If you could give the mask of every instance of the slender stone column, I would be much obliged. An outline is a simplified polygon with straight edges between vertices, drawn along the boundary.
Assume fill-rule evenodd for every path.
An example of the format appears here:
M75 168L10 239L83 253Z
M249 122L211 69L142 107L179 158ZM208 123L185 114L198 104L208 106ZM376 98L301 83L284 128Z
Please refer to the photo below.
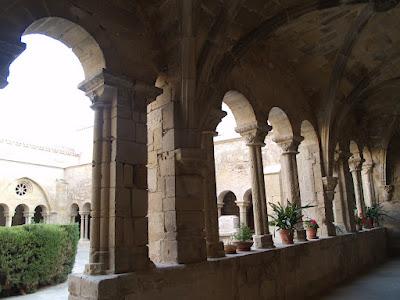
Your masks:
M89 214L86 213L82 216L84 216L84 240L88 240L89 238L88 232L89 224Z
M301 206L300 190L299 185L297 163L296 155L298 154L298 147L301 142L304 138L300 136L284 138L274 138L274 142L275 142L280 146L282 150L281 159L281 170L282 196L283 202L288 201L292 203L296 203ZM303 241L306 240L306 236L304 228L301 221L296 227L297 240Z
M362 188L361 175L361 165L363 161L361 158L352 156L349 160L349 163L350 171L352 175L354 187L355 196L357 211L359 215L360 216L364 217L365 215L365 206L363 198Z
M28 214L24 214L25 222L25 224L31 224L32 220L34 216L34 214L32 213L26 213Z
M336 236L336 230L334 225L333 202L335 193L335 189L338 181L336 177L322 177L324 192L324 204L325 216L323 224L326 228L326 233L327 231L328 236Z
M202 147L205 152L205 156L206 164L204 170L204 182L205 180L204 189L204 209L205 227L206 237L207 257L212 258L221 257L225 256L223 243L219 241L218 214L216 191L215 170L214 147L213 137L217 135L217 133L213 131L204 131L202 134Z
M7 227L11 227L12 225L12 216L9 214L5 214L5 219L6 221L5 226Z
M240 128L236 128L236 131L242 135L246 140L246 144L249 148L250 160L250 165L252 188L252 195L254 219L255 234L253 237L255 248L269 248L274 247L273 243L272 236L269 232L268 223L268 218L266 208L266 204L265 185L263 171L263 166L261 152L261 148L265 146L264 141L266 135L271 128L268 125L260 126L256 124L253 126L244 127Z
M370 206L376 202L375 200L374 185L372 175L373 168L374 164L370 162L364 162L362 165L361 171L362 175L362 181L363 191L364 201L367 206Z
M218 219L222 214L222 209L224 204L221 202L217 201L218 216Z
M351 155L349 152L339 151L336 162L336 174L338 178L338 182L337 191L338 191L335 195L335 201L336 213L345 227L348 232L356 232L354 212L355 206L355 201L353 191L353 184L351 176L349 169L348 160Z
M250 202L248 201L243 200L241 201L236 201L236 203L239 208L239 212L240 224L245 224L247 227L248 225L248 220L247 216L249 205L250 207Z
M80 240L83 240L84 239L85 227L85 215L83 214L79 215L81 216L80 229Z

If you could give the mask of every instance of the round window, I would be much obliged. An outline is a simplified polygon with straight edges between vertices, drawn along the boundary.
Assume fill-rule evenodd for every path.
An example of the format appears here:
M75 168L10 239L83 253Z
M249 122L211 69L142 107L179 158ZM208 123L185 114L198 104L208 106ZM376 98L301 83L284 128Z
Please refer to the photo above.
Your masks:
M26 194L28 189L28 188L25 183L21 183L17 185L15 189L17 195L22 196Z

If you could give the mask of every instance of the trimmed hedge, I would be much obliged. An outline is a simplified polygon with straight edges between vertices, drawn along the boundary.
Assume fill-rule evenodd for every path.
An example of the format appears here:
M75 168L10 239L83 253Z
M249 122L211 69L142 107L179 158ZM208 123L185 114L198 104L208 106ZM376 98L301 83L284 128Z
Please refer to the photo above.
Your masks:
M79 230L76 224L70 225L32 224L12 227L0 227L0 296L6 296L16 294L23 294L35 291L38 287L63 282L67 279L68 274L71 273L75 259L79 237Z

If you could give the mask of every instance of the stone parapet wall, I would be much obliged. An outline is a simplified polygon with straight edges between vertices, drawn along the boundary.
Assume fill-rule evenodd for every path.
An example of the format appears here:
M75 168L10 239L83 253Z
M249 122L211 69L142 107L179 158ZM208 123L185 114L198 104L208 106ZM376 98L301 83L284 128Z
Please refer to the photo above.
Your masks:
M349 234L267 250L257 251L247 254L241 254L197 264L156 267L150 271L116 275L90 276L76 274L70 276L69 281L70 300L84 299L89 300L99 299L103 300L166 299L251 299L300 299L319 294L345 280L385 260L386 256L386 231L382 228Z

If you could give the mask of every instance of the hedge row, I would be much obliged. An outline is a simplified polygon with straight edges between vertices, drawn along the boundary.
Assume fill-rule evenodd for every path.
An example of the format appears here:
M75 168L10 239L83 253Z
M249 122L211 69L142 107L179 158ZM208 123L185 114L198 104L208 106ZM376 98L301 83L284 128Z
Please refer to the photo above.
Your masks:
M63 282L66 280L68 275L72 270L75 259L79 237L79 230L77 225L60 225L38 224L10 227L0 227L0 296L7 296L15 294L23 294L35 291L38 287Z

